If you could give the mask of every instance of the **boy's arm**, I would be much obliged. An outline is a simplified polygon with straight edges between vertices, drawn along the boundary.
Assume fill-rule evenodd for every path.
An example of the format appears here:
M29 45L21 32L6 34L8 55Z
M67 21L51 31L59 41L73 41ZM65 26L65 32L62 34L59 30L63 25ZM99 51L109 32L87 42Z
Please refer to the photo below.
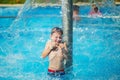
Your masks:
M67 45L68 44L64 43L64 47L66 52L64 53L68 53L68 50Z
M43 51L41 57L44 58L50 53L52 49L48 46L50 46L50 42L47 42L47 43L44 50Z
M68 49L66 43L64 43L64 55L67 60L68 58Z

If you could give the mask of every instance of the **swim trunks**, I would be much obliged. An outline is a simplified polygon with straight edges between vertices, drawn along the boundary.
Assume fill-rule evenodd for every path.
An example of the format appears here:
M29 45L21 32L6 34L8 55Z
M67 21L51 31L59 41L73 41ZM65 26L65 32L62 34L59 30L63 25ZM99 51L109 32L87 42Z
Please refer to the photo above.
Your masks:
M54 70L48 69L48 75L55 76L60 76L65 75L65 71L63 70Z

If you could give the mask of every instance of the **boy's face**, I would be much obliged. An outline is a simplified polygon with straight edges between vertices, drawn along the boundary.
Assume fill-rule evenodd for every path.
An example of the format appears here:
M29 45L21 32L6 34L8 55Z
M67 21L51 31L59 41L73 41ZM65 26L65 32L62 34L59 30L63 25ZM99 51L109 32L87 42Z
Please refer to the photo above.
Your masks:
M51 40L57 43L60 43L62 40L62 35L60 33L56 32L51 35Z

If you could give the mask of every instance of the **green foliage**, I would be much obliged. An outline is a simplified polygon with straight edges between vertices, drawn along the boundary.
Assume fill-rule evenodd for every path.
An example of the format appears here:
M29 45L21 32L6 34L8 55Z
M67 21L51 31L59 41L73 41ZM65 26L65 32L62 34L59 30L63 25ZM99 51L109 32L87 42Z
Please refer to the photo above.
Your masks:
M36 3L57 3L61 0L35 0Z
M0 4L23 4L25 1L26 0L0 0Z

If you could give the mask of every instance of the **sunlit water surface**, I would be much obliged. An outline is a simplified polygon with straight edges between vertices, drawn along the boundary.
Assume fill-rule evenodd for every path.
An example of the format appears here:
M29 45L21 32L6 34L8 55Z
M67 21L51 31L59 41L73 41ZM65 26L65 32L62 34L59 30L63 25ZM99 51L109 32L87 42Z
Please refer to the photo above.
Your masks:
M0 18L0 80L46 80L48 79L47 74L48 58L44 59L40 58L41 53L44 48L46 42L49 38L50 36L50 32L52 28L57 26L62 27L62 22L61 7L59 6L52 7L48 6L46 7L36 7L26 8L26 7L21 9L19 8L7 8L0 8L1 12L2 12L2 16L5 16L4 12L5 13L10 16L15 16L12 14L19 15L15 18ZM120 6L115 6L115 8L114 9L108 8L101 8L102 14L103 12L103 17L95 17L95 18L88 16L88 14L90 10L90 6L80 6L80 21L74 21L73 24L73 70L70 74L66 74L67 78L66 76L65 80L71 79L69 80L119 80L120 78L120 15L118 9L119 11ZM9 14L15 10L19 10L21 11L11 14ZM53 80L60 80L57 78L53 78ZM5 12L2 10L6 10L11 12Z

